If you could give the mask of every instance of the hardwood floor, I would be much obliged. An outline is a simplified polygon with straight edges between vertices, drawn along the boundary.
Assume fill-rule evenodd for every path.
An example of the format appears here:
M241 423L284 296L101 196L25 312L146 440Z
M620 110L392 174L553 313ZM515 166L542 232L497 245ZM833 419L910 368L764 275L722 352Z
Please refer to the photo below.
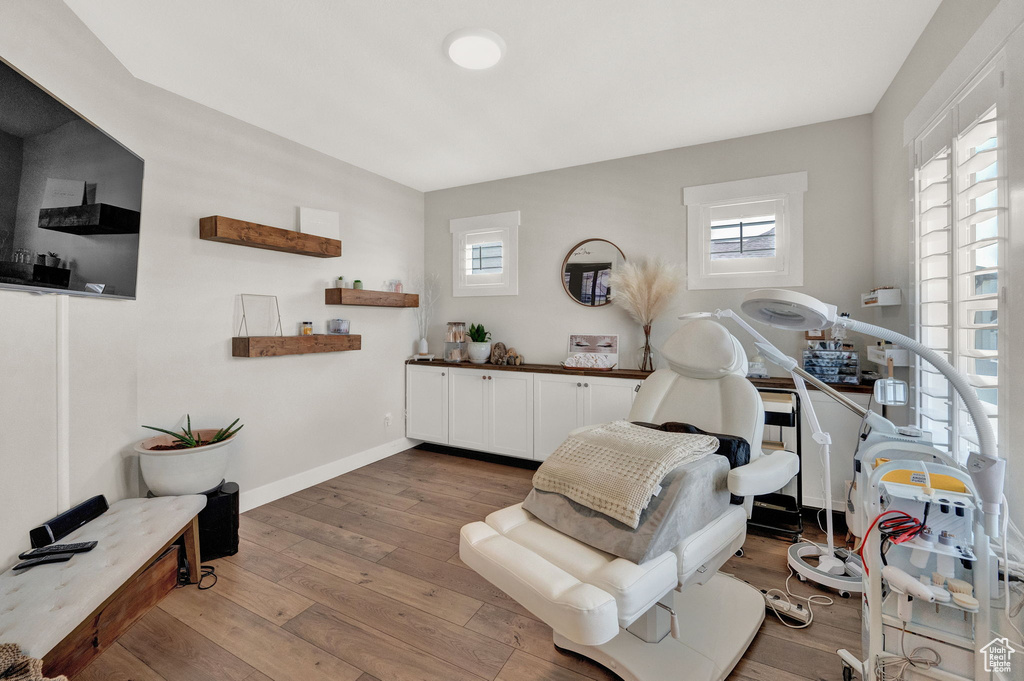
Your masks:
M553 648L550 628L465 566L458 558L459 526L522 499L530 490L533 471L412 449L243 514L239 554L214 562L219 580L213 589L200 592L194 586L175 590L73 681L610 681L618 678L603 668ZM734 681L788 681L841 679L841 665L834 651L841 646L860 652L859 601L836 599L835 605L815 607L815 621L808 630L789 630L770 615L730 678ZM743 557L732 558L723 570L762 588L782 587L787 575L785 542L749 534ZM819 591L793 580L794 590L804 595Z

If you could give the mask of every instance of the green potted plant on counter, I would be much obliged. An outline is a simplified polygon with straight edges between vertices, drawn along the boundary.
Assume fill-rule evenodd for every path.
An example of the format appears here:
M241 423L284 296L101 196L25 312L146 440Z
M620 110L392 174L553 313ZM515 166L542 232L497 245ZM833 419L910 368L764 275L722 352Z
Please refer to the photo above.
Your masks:
M468 333L471 340L468 345L469 358L471 363L478 364L485 364L489 359L491 352L490 332L486 331L482 324L471 324Z

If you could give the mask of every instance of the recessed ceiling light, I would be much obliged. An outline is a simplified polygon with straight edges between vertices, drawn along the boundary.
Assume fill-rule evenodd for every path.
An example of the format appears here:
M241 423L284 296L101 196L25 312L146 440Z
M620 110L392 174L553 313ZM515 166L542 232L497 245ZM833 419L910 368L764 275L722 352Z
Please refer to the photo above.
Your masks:
M502 38L494 32L484 29L472 29L468 28L456 31L448 35L444 42L444 51L454 63L464 68L475 70L480 70L493 67L501 58L505 50L505 44Z

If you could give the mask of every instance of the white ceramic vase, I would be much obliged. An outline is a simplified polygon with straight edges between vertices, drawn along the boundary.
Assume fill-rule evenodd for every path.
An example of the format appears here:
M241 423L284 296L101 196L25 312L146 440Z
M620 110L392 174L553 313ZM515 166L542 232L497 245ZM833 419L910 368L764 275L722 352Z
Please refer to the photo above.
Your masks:
M492 342L468 342L469 359L472 364L485 364L490 358Z
M425 355L429 354L428 343L426 337L421 337L418 342L418 355Z
M153 451L153 446L173 444L175 440L170 435L162 434L142 441L134 446L139 455L141 472L146 484L155 496L172 496L203 493L216 487L224 478L235 436L221 442L188 449ZM217 429L201 429L193 432L201 439L211 438L217 433Z

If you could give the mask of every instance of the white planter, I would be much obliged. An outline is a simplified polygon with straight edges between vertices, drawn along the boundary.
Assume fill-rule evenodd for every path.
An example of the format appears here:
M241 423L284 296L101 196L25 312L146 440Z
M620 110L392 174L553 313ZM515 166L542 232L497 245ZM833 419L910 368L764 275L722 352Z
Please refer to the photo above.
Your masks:
M152 451L152 446L173 444L175 439L165 433L142 441L134 446L139 455L141 472L146 483L155 496L172 496L201 493L216 487L224 478L235 436L221 442L188 449ZM212 437L218 429L201 429L193 432L201 439Z
M485 364L490 358L492 342L468 342L469 359L472 364Z

